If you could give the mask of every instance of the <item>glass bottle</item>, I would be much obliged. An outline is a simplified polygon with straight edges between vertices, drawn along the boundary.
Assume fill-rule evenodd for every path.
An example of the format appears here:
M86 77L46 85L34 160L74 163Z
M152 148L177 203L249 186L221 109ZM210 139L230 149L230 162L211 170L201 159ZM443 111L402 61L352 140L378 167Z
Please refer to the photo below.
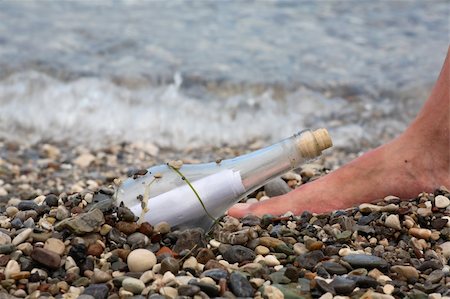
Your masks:
M260 187L270 180L290 170L298 168L302 164L321 155L322 151L332 146L332 141L326 129L320 129L313 131L308 129L300 132L275 144L238 157L210 163L194 164L170 163L149 168L146 173L129 178L120 185L114 196L117 205L122 203L133 211L140 219L154 225L162 221L166 221L173 227L183 228L192 227L201 227L206 230L211 227L215 218L222 216L229 207Z

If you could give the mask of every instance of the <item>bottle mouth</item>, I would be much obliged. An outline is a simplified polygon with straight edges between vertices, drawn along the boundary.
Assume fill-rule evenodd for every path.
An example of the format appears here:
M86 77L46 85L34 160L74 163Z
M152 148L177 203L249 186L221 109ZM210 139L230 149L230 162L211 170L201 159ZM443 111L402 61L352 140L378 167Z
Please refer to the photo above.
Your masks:
M321 155L322 151L332 146L332 140L328 132L325 128L321 128L314 131L307 131L301 134L299 142L299 148L301 153L303 157L310 158L314 158Z

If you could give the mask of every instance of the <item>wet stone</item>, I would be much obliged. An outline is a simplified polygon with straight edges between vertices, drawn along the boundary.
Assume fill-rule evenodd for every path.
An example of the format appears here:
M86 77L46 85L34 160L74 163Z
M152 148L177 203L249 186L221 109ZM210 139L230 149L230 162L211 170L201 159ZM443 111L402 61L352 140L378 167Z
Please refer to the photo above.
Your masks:
M363 254L351 254L342 258L342 260L348 263L354 268L365 268L370 269L377 268L381 270L383 270L387 269L388 265L388 263L383 259L376 256L369 255Z
M279 271L275 272L274 272L270 274L269 273L270 280L275 284L286 284L292 281L287 277L285 276L283 272Z
M243 246L239 245L233 245L227 250L223 253L223 258L230 263L240 263L246 261L251 261L256 257L255 253L251 250Z
M201 275L201 277L209 277L213 279L217 282L221 279L227 279L228 277L228 271L227 271L223 269L212 269L204 271Z
M96 299L105 299L108 297L109 289L107 285L105 284L91 284L84 290L83 294L92 296Z
M333 287L337 294L342 295L348 295L352 293L356 286L356 282L350 279L337 276L339 277L335 277L331 283L332 288Z
M254 290L250 283L245 276L237 272L233 272L230 276L229 282L231 291L238 297L253 297L254 291Z
M346 274L348 271L344 266L338 263L334 262L323 262L322 265L328 273L332 274L341 275Z

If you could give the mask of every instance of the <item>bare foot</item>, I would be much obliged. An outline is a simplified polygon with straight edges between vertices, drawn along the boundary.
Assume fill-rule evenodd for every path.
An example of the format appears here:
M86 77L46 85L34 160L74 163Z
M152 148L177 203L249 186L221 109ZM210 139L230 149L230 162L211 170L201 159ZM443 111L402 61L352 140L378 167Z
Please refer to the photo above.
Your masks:
M367 153L335 171L317 180L302 186L284 195L253 204L238 204L229 209L228 214L234 217L242 217L248 214L253 214L259 216L266 214L280 215L290 211L299 214L306 210L319 213L348 208L362 203L375 201L383 198L388 195L394 195L404 199L413 198L421 192L431 192L443 185L450 189L450 98L448 84L450 80L450 66L449 53L438 80L429 98L414 122L410 126L406 132L391 142Z

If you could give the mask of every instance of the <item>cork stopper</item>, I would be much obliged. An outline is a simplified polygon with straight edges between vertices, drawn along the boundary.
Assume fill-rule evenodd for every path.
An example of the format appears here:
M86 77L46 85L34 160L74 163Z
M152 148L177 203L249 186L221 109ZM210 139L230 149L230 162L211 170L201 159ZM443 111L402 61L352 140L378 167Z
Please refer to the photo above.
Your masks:
M327 130L325 128L321 128L314 131L307 131L303 133L300 137L299 144L300 151L302 155L307 158L314 158L320 155L322 151L332 146L332 141Z

